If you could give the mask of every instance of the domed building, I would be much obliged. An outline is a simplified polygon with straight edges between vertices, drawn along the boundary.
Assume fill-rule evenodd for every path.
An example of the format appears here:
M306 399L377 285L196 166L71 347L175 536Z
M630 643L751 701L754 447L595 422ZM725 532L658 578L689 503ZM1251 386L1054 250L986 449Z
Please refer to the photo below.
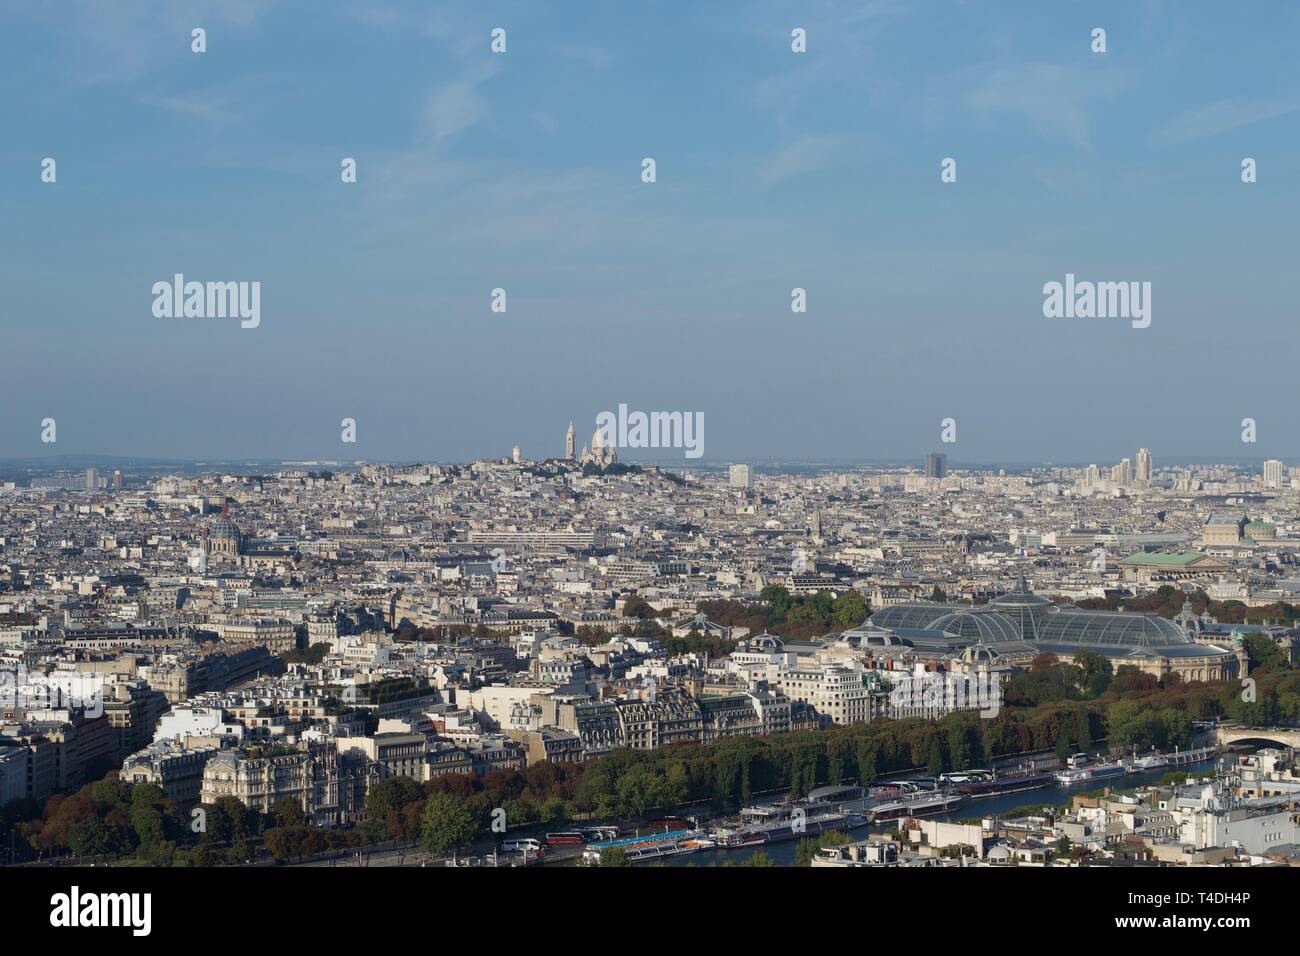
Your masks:
M236 558L242 553L243 537L239 528L229 516L228 508L224 506L221 515L213 522L208 531L206 552L209 558L217 557Z
M957 606L933 602L909 602L885 608L870 616L868 626L890 629L919 654L931 656L964 656L971 647L989 646L1003 662L1023 666L1041 653L1052 653L1067 661L1084 649L1107 656L1114 668L1128 664L1161 678L1174 672L1187 681L1232 679L1238 672L1238 658L1231 648L1197 640L1197 635L1178 623L1150 614L1087 610L1060 606L1030 591L1021 574L1014 589L982 606Z
M867 622L841 633L840 640L857 649L879 652L887 651L893 649L901 650L907 647L906 641L891 629L875 626Z
M1030 593L1022 572L1017 578L1017 586L1011 591L989 601L985 608L1011 621L1019 637L1025 639L1033 639L1037 637L1039 627L1048 615L1050 609L1055 607L1049 599Z
M590 448L584 447L579 460L582 464L591 464L603 468L618 462L617 450L611 446L607 448L605 442L606 436L603 428L597 427L592 436Z

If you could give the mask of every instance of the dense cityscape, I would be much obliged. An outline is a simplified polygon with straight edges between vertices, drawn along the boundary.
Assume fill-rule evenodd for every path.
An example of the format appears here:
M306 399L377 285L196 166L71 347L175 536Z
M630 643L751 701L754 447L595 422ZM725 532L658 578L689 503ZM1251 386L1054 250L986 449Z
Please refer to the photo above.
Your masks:
M755 0L742 4L377 0L65 0L0 6L5 147L0 153L0 407L0 864L9 919L19 932L192 949L201 935L340 949L427 915L437 945L478 948L566 918L593 944L773 946L772 930L885 932L913 946L987 937L1046 946L1105 933L1293 929L1287 871L1300 864L1300 424L1280 398L1298 365L1291 238L1300 190L1300 5L1098 0L1085 4L951 0Z
M1280 463L1162 467L1145 448L1111 466L965 469L936 452L914 466L829 469L795 474L743 464L700 472L624 462L596 435L579 451L571 424L554 458L508 457L459 465L293 464L254 474L225 471L140 477L95 467L5 483L0 494L0 844L10 865L146 862L152 865L478 866L633 865L892 867L1288 866L1299 862L1300 675L1294 668L1300 588L1300 476Z

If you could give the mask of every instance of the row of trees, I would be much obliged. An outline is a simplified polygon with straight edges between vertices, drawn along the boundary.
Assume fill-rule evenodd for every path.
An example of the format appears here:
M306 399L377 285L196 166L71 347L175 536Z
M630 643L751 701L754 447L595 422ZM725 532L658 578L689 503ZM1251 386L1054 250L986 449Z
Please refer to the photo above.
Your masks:
M132 785L118 779L115 771L102 780L87 785L72 794L51 796L42 808L33 801L15 801L0 810L0 837L17 862L48 856L134 858L152 865L167 866L211 865L223 862L239 862L251 857L257 844L280 829L295 826L309 831L300 806L294 800L277 801L271 814L254 813L230 796L185 815L158 785L146 783ZM313 838L317 842L326 839L323 835Z
M765 631L787 639L800 640L822 635L833 630L845 630L862 624L870 613L869 604L860 592L848 590L837 596L825 591L805 596L793 596L785 586L769 585L760 592L760 603L754 604L725 600L707 601L699 603L699 609L720 625L746 627L754 635Z
M1032 707L1051 702L1097 699L1109 689L1114 678L1110 662L1103 655L1090 651L1082 651L1075 655L1072 662L1062 662L1055 654L1042 654L1035 658L1027 669L1015 675L1003 688L1003 700L1010 706ZM1129 667L1128 671L1136 672L1135 668Z
M1300 618L1300 608L1284 601L1262 606L1249 607L1242 602L1233 600L1223 601L1212 600L1202 590L1189 594L1171 585L1165 585L1148 594L1136 597L1118 597L1080 599L1076 604L1079 608L1102 610L1120 610L1157 614L1171 619L1180 612L1185 601L1190 601L1192 609L1198 615L1207 612L1221 624L1260 624L1269 623L1293 626Z
M425 847L439 854L469 843L501 826L512 828L534 824L563 825L574 813L574 796L584 769L579 765L539 763L520 771L496 771L484 775L460 774L442 776L422 784L410 778L396 777L377 782L368 794L366 821L359 828L371 842L420 840Z
M787 639L798 640L820 636L834 630L845 630L862 624L870 614L869 604L859 592L849 590L837 596L827 591L805 596L792 596L787 588L773 584L762 590L758 604L721 600L699 602L696 608L716 623L726 626L747 628L752 635L767 632ZM637 619L637 624L620 628L621 633L659 640L672 654L703 653L713 657L725 656L734 650L738 642L704 634L693 628L687 635L675 636L659 620L672 616L672 611L657 611L641 597L634 595L624 599L623 616ZM588 645L597 645L607 641L614 635L606 629L581 626L574 632Z
M1252 683L1243 688L1234 683L1220 695L1223 712L1230 721L1250 726L1300 725L1300 671L1291 666L1284 652L1265 636L1249 634L1244 640L1253 665L1250 675Z

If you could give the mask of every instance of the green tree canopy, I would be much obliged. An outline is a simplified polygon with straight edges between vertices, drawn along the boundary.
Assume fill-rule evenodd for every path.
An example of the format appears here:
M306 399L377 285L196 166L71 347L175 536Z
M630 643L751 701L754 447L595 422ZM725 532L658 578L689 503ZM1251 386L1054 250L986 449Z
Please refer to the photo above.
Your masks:
M422 840L425 847L435 853L445 853L453 849L470 844L477 836L478 826L470 809L462 799L447 793L433 793L426 801L422 817Z

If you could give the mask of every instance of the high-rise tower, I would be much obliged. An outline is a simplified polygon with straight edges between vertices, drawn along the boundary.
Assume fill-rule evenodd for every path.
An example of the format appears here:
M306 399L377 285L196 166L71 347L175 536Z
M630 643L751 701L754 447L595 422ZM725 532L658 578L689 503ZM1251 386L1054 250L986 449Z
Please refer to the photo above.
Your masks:
M1137 453L1136 466L1136 480L1139 485L1148 485L1152 479L1153 465L1151 454L1147 448L1140 448Z

